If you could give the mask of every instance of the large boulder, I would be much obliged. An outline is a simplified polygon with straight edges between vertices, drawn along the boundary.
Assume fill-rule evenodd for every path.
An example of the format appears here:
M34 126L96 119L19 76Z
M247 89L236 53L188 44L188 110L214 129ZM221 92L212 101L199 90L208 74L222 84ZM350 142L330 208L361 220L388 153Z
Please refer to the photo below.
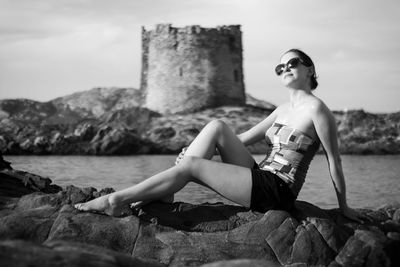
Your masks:
M372 222L361 224L348 220L336 209L324 210L304 201L297 201L294 211L270 210L264 214L250 211L242 207L217 203L207 203L196 205L179 202L169 204L158 202L151 203L138 210L133 210L131 215L117 218L91 212L80 212L73 208L73 204L95 198L114 191L110 189L98 191L94 188L80 188L73 186L61 188L52 184L51 180L35 175L8 169L0 172L0 188L7 188L0 191L0 262L5 266L201 266L283 266L398 266L400 261L398 253L400 247L399 230L400 204L389 205L376 210L358 210L371 218Z

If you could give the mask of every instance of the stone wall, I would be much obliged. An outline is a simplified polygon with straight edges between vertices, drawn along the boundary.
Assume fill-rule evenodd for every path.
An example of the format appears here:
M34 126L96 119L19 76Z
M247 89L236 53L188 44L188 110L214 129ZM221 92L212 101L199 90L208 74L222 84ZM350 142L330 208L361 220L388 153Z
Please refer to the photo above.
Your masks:
M199 26L189 26L182 28L176 28L168 24L158 24L154 30L146 31L143 27L142 32L142 71L141 88L143 95L144 107L165 114L183 112L191 112L205 108L226 105L245 105L245 91L243 79L241 30L239 25L223 26L215 28L203 28Z

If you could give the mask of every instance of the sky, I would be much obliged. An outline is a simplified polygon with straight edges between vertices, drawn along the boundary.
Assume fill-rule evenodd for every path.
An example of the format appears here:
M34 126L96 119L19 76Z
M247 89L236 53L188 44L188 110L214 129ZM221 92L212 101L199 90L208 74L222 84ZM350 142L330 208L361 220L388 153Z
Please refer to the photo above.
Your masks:
M199 25L203 27L215 27L221 25L240 24L242 30L244 75L246 92L255 97L278 105L288 101L288 92L274 73L274 68L279 62L281 54L291 48L300 48L310 55L316 66L319 86L315 92L332 110L361 109L371 112L400 112L400 93L398 81L400 77L400 2L396 0L278 0L112 0L0 0L0 99L23 98L44 101L97 87L128 87L139 88L141 68L141 33L143 25L148 31L161 23L171 23L175 28L190 25Z

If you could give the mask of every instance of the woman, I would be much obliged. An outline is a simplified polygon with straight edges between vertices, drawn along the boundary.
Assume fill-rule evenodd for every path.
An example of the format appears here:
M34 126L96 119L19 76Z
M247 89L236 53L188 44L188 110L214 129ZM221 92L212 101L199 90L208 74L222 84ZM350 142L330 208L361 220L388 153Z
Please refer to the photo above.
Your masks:
M237 136L222 121L212 121L204 128L189 146L184 155L178 158L178 164L162 172L157 174L138 184L123 190L83 203L75 204L76 208L83 211L94 211L101 212L114 216L120 215L123 207L131 203L161 199L168 200L173 199L173 194L181 189L189 182L196 182L212 189L226 198L245 207L262 212L272 209L291 209L304 181L309 164L321 143L325 151L328 162L330 174L335 188L340 208L344 216L360 222L363 217L348 206L346 200L346 188L338 149L336 123L333 115L324 103L311 93L318 85L316 78L315 68L311 59L303 52L293 48L282 55L280 64L276 67L275 71L289 91L290 101L278 107L265 119L249 130ZM265 159L258 166L245 146L256 142L266 138L272 149ZM217 148L223 162L217 162L210 160Z

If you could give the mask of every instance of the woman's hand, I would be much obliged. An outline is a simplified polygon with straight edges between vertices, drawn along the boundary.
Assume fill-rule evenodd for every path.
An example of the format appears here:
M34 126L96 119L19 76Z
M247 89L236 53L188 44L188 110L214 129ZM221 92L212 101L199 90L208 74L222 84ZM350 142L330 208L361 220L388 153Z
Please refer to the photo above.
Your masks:
M184 147L178 156L175 161L175 165L176 165L181 161L185 154L188 148L189 147Z
M345 217L349 219L360 223L364 225L365 221L372 222L372 219L369 217L360 213L353 209L349 207L347 207L341 209L342 213Z

